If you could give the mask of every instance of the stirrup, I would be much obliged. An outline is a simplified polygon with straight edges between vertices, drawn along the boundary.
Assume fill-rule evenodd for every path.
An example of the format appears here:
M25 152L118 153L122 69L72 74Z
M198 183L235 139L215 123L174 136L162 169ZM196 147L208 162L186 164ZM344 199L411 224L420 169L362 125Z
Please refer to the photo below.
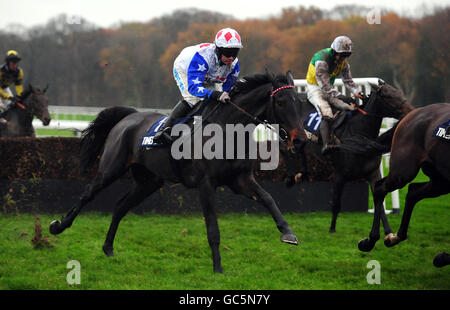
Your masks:
M155 143L162 144L169 144L173 142L173 140L171 136L170 135L171 127L167 127L161 130L156 133L153 140Z

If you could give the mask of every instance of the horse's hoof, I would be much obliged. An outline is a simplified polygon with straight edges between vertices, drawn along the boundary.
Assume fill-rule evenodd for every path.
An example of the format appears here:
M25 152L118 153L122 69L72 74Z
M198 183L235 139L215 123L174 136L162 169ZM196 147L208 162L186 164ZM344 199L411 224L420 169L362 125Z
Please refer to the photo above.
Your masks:
M375 244L374 242L371 242L369 238L365 238L367 239L360 240L358 244L358 249L363 252L368 252L372 250L374 248Z
M282 235L280 239L283 242L294 245L298 245L299 243L297 237L292 233L287 233L283 235Z
M54 235L60 234L62 232L61 227L60 229L61 223L57 220L55 220L51 222L49 228L50 233Z
M336 229L334 228L330 228L329 231L329 233L336 233Z
M221 267L214 268L214 273L219 273L224 274L223 268L220 266Z
M433 261L433 265L436 267L443 267L450 264L450 254L444 252L436 255Z
M396 234L391 233L387 235L386 236L384 239L384 243L386 247L392 247L396 245L401 241Z
M107 246L104 245L102 248L104 253L105 253L107 257L111 257L114 256L114 252L113 247Z

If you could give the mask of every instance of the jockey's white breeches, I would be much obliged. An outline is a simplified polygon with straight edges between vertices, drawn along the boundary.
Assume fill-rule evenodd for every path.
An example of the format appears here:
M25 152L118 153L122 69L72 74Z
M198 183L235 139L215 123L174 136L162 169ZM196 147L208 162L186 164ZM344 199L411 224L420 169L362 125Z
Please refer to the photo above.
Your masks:
M6 110L6 109L9 105L12 102L8 99L4 99L0 97L0 113ZM9 87L7 87L2 90L7 93L12 96L14 96L9 88Z
M307 96L308 99L311 103L316 109L322 118L325 117L333 118L333 113L331 107L326 98L327 98L326 94L323 92L321 88L317 85L310 84L308 83L306 88Z

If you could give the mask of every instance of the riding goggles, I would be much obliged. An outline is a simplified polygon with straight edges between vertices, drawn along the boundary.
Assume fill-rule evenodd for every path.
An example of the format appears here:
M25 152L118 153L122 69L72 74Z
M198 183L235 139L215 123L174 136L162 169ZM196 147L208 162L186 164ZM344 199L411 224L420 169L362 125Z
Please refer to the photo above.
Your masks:
M343 53L338 53L339 56L343 58L347 58L351 56L352 53L350 52L341 52Z
M236 58L240 50L239 48L218 48L219 53L224 56L228 58L231 57Z

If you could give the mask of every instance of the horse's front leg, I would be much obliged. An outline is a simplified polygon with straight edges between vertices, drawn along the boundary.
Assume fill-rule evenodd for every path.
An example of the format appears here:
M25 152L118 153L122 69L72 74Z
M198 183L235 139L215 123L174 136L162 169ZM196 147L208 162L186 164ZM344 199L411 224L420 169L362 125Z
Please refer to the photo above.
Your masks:
M273 199L271 195L262 188L256 181L252 175L241 175L236 178L234 183L229 186L234 192L242 194L251 199L253 199L259 202L267 208L274 220L278 229L282 234L281 238L280 236L281 241L289 244L298 245L298 240Z
M220 233L217 220L217 216L215 212L214 206L215 202L215 187L208 181L204 181L202 185L199 188L199 195L202 208L204 216L207 232L208 241L212 251L213 268L214 272L223 273L223 269L221 263L221 259L219 247L220 243Z
M440 196L448 193L450 186L450 182L449 182L442 178L434 178L432 176L429 182L417 183L412 183L408 186L408 190L405 201L405 205L401 222L400 227L397 234L390 234L386 236L384 242L387 247L391 247L407 239L407 234L409 225L413 210L416 204L421 200L425 198L432 198Z
M371 251L380 237L380 220L382 216L383 210L384 212L383 206L383 202L387 193L390 192L386 188L386 182L387 178L384 178L376 182L373 194L374 204L374 214L372 228L368 238L362 240L358 243L358 247L360 251L367 252Z
M375 187L376 182L381 179L381 173L379 169L376 169L369 177L368 179L367 179L370 185L370 186L373 198L374 197ZM383 223L384 231L385 235L389 235L393 233L386 215L384 207L379 211L381 211L381 215L380 215L382 223Z
M338 215L341 209L341 198L343 190L345 183L341 176L337 174L336 180L335 181L333 185L333 192L332 199L330 202L332 213L332 219L330 227L329 232L332 233L336 232L336 224Z

